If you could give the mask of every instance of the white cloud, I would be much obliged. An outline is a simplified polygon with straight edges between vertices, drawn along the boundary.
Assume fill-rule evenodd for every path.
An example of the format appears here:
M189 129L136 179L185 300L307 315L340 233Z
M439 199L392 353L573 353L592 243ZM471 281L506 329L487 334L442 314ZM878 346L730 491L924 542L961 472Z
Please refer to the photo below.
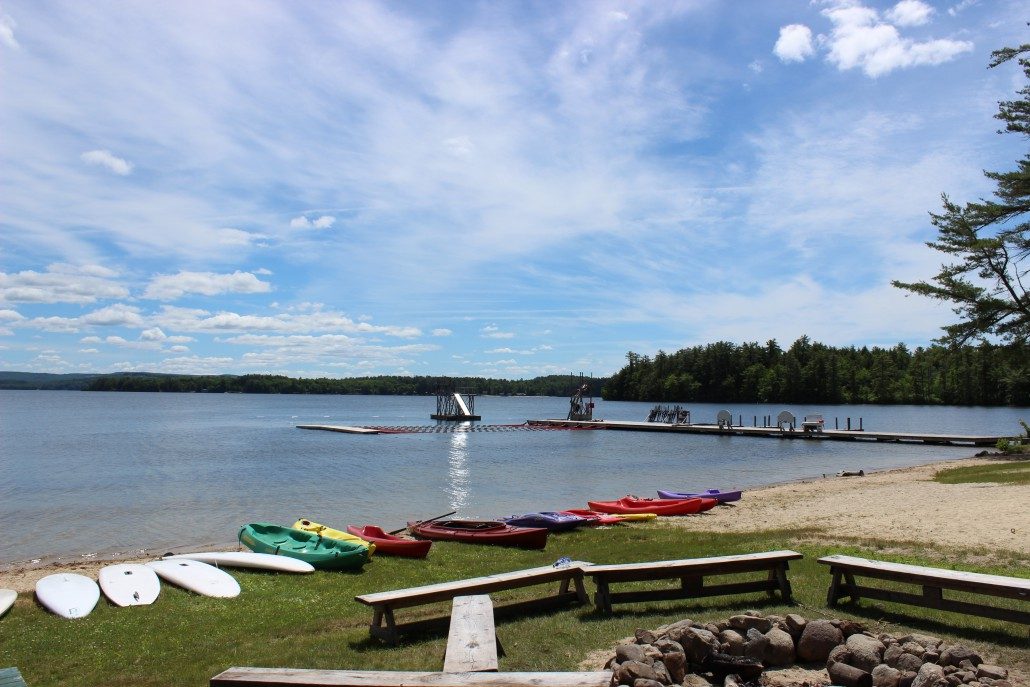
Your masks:
M763 63L757 59L748 64L748 69L756 74L761 74L764 69Z
M184 353L189 351L189 347L182 345L177 345L170 347L169 351L173 353Z
M863 6L848 3L836 5L821 12L834 24L826 45L828 49L827 60L843 71L859 67L866 75L875 78L899 68L940 64L951 60L961 53L973 50L972 42L946 39L938 39L920 42L902 37L895 26L880 21L875 10Z
M125 160L114 155L109 150L92 150L82 154L81 159L85 162L90 165L103 167L116 174L122 176L130 175L133 169L133 164Z
M26 271L9 274L0 272L0 302L51 303L91 303L101 299L113 299L129 297L129 290L110 279L117 276L115 272L97 265L86 265L76 266L59 263L48 265L46 272Z
M86 348L82 349L78 349L80 353L89 354L94 354L99 353L99 350L95 348Z
M920 0L901 0L896 5L886 12L886 18L896 25L901 26L916 26L923 25L929 22L935 10L930 6Z
M953 17L967 9L976 5L979 0L960 0L962 1L952 6L947 10L949 15Z
M13 18L6 14L0 11L0 42L9 47L16 50L20 47L15 37L14 31L17 25Z
M452 330L445 328L436 328L431 331L431 335L435 337L445 337L450 336L453 334Z
M495 325L491 324L481 328L480 335L485 338L500 339L510 339L514 337L514 333L502 331Z
M199 309L190 309L163 305L161 312L153 316L154 322L166 329L177 331L209 333L254 332L301 333L320 332L343 332L349 334L381 334L402 338L414 338L422 335L421 329L414 327L383 325L376 325L366 322L357 322L339 313L318 309L297 314L280 313L273 316L247 315L226 311L215 313Z
M220 245L229 246L246 246L259 245L270 238L268 235L250 232L233 228L222 228L214 231Z
M146 341L162 341L168 338L161 329L156 327L144 330L140 334L140 339Z
M8 323L26 320L26 318L15 310L8 309L0 309L0 322L4 322Z
M780 28L779 37L775 44L773 52L782 62L801 62L814 54L813 39L812 31L807 26L800 24L792 24Z
M304 216L293 218L290 222L290 229L327 229L332 227L336 220L335 216L323 215L315 219L311 220Z
M102 342L101 338L92 334L91 336L87 336L80 339L79 342L85 344L97 344Z
M153 278L143 294L144 298L160 300L175 300L187 294L197 294L212 296L227 293L266 293L271 291L271 285L258 279L253 273L236 271L231 274L219 274L208 272L195 272L181 271L174 275L159 275Z
M77 319L82 325L101 326L142 327L144 322L143 318L139 313L139 308L122 304L115 304L86 314Z

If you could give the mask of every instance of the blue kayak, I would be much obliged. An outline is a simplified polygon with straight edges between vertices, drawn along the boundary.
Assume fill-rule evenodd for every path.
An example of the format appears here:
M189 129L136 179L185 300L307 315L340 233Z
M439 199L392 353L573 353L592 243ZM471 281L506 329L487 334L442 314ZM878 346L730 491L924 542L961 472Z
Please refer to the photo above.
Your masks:
M556 512L536 512L519 515L513 515L500 519L507 524L522 527L545 528L551 531L565 531L590 523L588 519L575 515Z
M741 490L724 492L718 489L709 489L703 492L692 493L661 490L657 492L661 498L670 499L705 498L715 498L719 503L723 503L740 500L742 495Z

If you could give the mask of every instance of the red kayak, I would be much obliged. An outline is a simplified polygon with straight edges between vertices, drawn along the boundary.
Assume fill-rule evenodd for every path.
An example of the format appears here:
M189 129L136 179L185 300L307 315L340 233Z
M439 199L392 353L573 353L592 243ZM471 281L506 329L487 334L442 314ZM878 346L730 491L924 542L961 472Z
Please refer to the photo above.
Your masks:
M408 522L408 528L413 534L426 539L509 546L532 549L544 549L549 531L543 528L530 528L511 526L499 521L440 520L425 522Z
M700 504L696 512L703 512L709 510L718 504L718 500L714 498L694 497L683 499L641 498L632 495L628 495L621 500L636 507L647 507L651 505L671 505L679 503L700 501Z
M571 509L562 511L562 513L576 515L587 520L587 524L591 526L617 524L623 520L616 516L592 510L584 509Z
M693 499L660 504L653 501L649 503L645 500L638 500L625 497L616 501L589 501L588 504L591 509L607 513L616 514L653 513L662 516L671 516L693 514L699 512L701 507L701 499Z
M380 527L373 525L367 525L360 527L353 525L349 525L346 530L351 534L376 545L376 551L381 555L385 555L418 558L426 557L432 545L432 541L410 539L393 535L385 532Z

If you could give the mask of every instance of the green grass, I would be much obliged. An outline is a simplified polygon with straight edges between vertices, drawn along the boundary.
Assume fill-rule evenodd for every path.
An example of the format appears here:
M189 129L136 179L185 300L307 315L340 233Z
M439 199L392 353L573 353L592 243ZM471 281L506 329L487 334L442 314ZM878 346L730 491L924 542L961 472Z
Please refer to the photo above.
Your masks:
M940 471L935 477L935 481L947 484L974 483L993 483L1023 485L1030 484L1030 458L1021 460L1006 460L984 465L967 466L951 468Z
M549 564L562 556L599 563L624 562L717 555L792 548L805 554L805 559L792 563L789 574L798 605L786 606L762 594L620 606L612 616L600 615L587 605L499 623L497 632L507 654L501 659L501 670L575 670L591 651L610 650L615 641L639 627L651 628L678 619L714 620L749 609L854 618L891 632L917 631L984 645L1006 666L1026 662L1027 628L1009 623L880 602L864 602L831 610L824 607L829 574L816 558L834 552L1009 575L1025 574L1030 556L1013 555L986 565L970 565L982 551L946 551L931 547L877 549L876 542L829 540L819 530L781 531L744 534L698 533L654 525L634 525L553 536L544 552L454 544L435 544L427 562L378 557L361 573L319 572L301 577L234 570L244 592L234 600L201 598L165 584L157 602L150 607L116 608L103 601L87 619L67 621L45 612L26 594L0 623L0 666L19 666L29 685L206 685L210 677L231 666L420 670L440 670L447 637L435 634L406 639L397 647L388 647L368 636L371 609L352 600L355 595ZM447 604L397 611L398 622L448 612ZM512 593L521 598L541 592L539 587Z

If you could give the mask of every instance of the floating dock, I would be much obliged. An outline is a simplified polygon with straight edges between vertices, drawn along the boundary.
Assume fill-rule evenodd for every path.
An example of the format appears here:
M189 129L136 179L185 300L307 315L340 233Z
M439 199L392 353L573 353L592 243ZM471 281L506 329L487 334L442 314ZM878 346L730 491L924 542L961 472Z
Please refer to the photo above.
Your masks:
M328 431L352 434L360 434L373 435L382 433L378 429L363 427L329 425L297 425L297 428L302 429Z
M858 430L831 430L811 431L780 429L776 427L756 427L708 424L678 424L647 422L594 420L590 421L578 421L558 419L528 420L529 426L538 426L570 428L591 428L611 430L660 432L788 439L881 442L949 445L994 446L1000 439L1012 437L999 435L951 435L922 433L878 432Z

